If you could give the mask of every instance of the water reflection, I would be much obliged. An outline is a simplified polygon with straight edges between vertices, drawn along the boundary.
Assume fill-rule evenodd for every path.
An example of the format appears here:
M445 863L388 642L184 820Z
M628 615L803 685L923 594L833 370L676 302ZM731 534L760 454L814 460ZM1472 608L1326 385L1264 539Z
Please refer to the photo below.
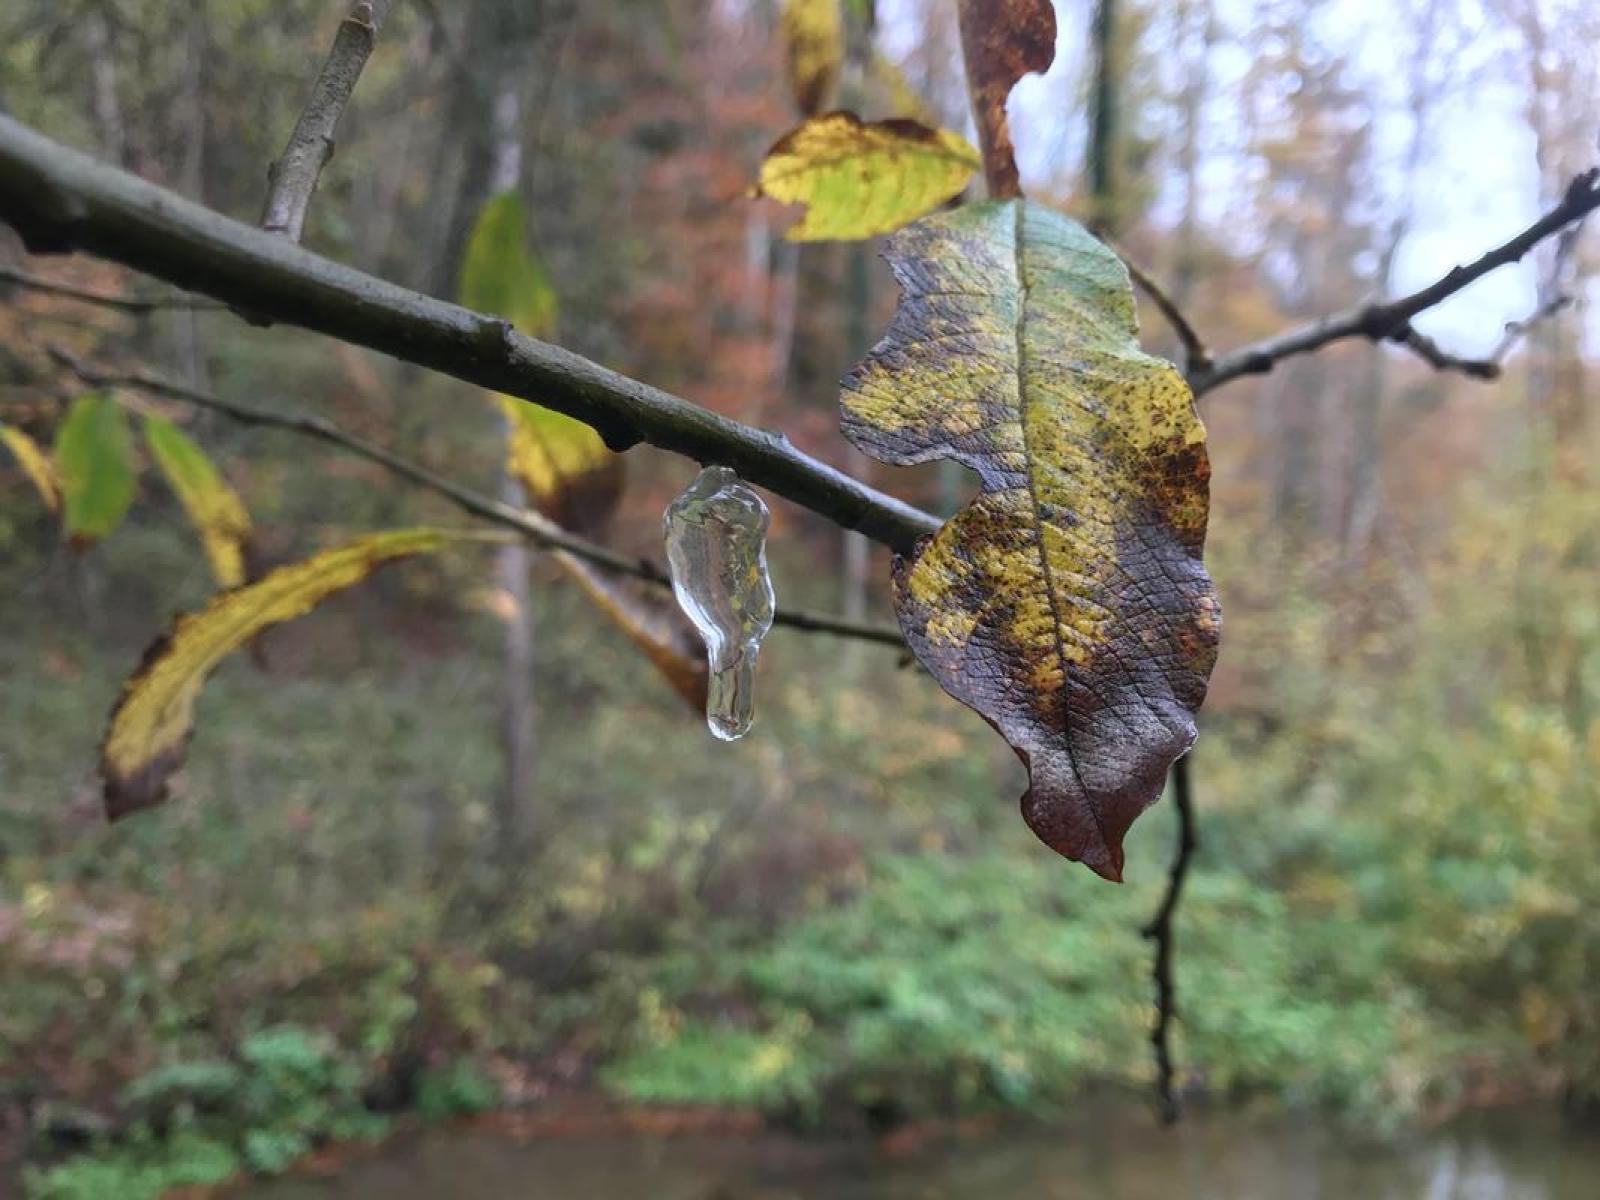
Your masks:
M1054 1132L1005 1135L950 1145L913 1156L891 1156L859 1143L781 1137L579 1138L520 1143L481 1133L436 1134L392 1147L332 1178L286 1180L249 1190L249 1200L639 1200L1001 1200L1006 1197L1051 1200L1348 1200L1591 1200L1600 1197L1600 1141L1564 1130L1553 1118L1482 1117L1398 1144L1371 1145L1310 1124L1252 1123L1235 1116L1195 1116L1173 1131L1159 1130L1148 1120L1122 1114L1077 1121Z

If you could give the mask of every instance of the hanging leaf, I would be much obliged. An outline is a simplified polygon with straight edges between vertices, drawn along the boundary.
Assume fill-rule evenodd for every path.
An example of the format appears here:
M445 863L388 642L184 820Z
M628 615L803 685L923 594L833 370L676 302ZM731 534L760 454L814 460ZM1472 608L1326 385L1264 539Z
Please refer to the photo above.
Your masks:
M601 611L605 613L646 656L676 693L697 713L704 711L707 693L707 663L698 637L677 606L662 593L640 591L625 580L564 552L556 552L553 557Z
M528 336L538 336L548 330L556 314L556 295L540 265L526 245L526 215L519 194L508 190L490 198L477 217L465 248L458 287L459 302L466 307L502 317Z
M246 581L252 531L250 518L242 502L204 452L193 440L166 418L148 416L144 424L144 437L153 457L199 533L210 568L220 589L236 588Z
M565 415L509 396L497 396L508 421L507 465L512 474L520 481L531 505L562 526L578 532L590 532L604 525L615 510L623 487L622 457L608 449L594 428Z
M961 0L958 10L971 99L983 149L984 166L992 197L1005 198L1021 194L1006 110L1006 102L1016 82L1026 74L1047 71L1053 61L1057 27L1052 0Z
M29 435L13 427L0 425L0 441L6 445L34 486L50 512L59 512L62 503L60 483L53 463L48 455Z
M133 499L135 485L131 437L125 412L107 395L87 394L74 401L55 436L54 457L62 492L66 528L74 548L82 550L111 533L122 520Z
M819 113L830 101L838 80L844 52L843 29L838 0L786 0L780 19L780 34L783 42L786 69L794 101L801 114L809 117Z
M791 240L860 239L894 231L958 195L980 163L979 154L961 135L902 118L866 123L848 111L838 111L808 120L776 142L763 161L754 195L810 206L802 219L785 234Z
M124 686L103 742L101 767L107 813L113 819L158 804L165 798L169 776L181 765L193 726L195 702L206 679L224 658L266 628L304 614L326 598L361 581L386 562L435 551L453 540L465 540L473 536L426 527L375 534L271 571L256 582L215 596L201 611L178 616L171 631L148 648L141 665Z
M579 530L599 528L608 519L621 493L622 458L608 449L595 429L570 417L510 396L500 395L496 398L507 418L507 468L523 485L530 504L566 527ZM555 316L557 297L526 244L524 211L518 194L508 191L491 198L477 218L467 246L458 295L464 305L505 318L526 335L537 336L547 331Z
M1113 880L1122 876L1124 834L1138 814L1159 796L1168 767L1195 740L1194 720L1215 656L1220 619L1215 593L1201 560L1207 518L1209 470L1204 437L1188 388L1174 367L1139 351L1129 276L1112 253L1076 223L1032 203L999 200L928 218L894 237L887 254L904 294L886 337L845 381L843 424L850 441L877 460L902 465L949 458L977 471L983 486L974 501L895 566L896 608L916 656L953 696L977 710L1007 738L1031 774L1022 808L1029 826L1050 846Z

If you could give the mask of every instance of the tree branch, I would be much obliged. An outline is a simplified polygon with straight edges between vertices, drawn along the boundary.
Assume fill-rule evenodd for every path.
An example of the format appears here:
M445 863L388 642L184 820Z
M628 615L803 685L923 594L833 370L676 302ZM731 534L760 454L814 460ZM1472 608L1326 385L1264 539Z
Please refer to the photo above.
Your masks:
M143 297L118 295L45 279L11 267L0 265L0 280L28 290L62 297L130 313L142 313L172 309L222 310L227 306L206 298L182 295Z
M329 53L314 84L309 99L296 124L281 156L269 169L269 187L260 224L265 231L284 235L296 242L300 241L309 205L321 173L334 151L334 132L374 46L391 0L357 0L340 24Z
M1169 871L1168 884L1158 911L1141 933L1157 945L1151 973L1156 992L1157 1015L1150 1038L1154 1051L1157 1070L1156 1088L1161 1117L1165 1124L1177 1122L1180 1108L1174 1085L1175 1071L1170 1044L1171 1026L1177 1015L1175 978L1173 973L1174 943L1173 925L1190 861L1198 845L1191 789L1189 758L1186 754L1174 763L1172 774L1173 791L1178 825L1177 849Z
M1435 282L1400 299L1361 306L1318 320L1218 357L1209 367L1191 372L1188 379L1197 397L1240 376L1270 372L1282 359L1314 351L1344 338L1363 337L1375 342L1387 340L1408 346L1438 368L1461 370L1485 379L1497 376L1500 367L1496 360L1466 360L1447 354L1409 324L1414 317L1435 306L1497 268L1516 262L1541 242L1600 208L1600 168L1594 168L1574 178L1560 202L1526 229L1465 267L1459 265Z
M319 416L287 414L232 401L141 371L114 371L86 363L59 346L48 347L50 357L88 385L138 390L223 414L244 425L279 429L316 439L373 462L410 483L440 495L470 515L512 530L542 549L563 551L607 570L670 589L670 577L654 562L621 554L565 530L536 511L521 509L463 486L359 436L346 431ZM774 623L803 631L824 633L906 649L905 642L898 628L801 610L779 609Z
M1185 356L1184 369L1187 374L1208 368L1212 361L1211 352L1192 324L1163 287L1126 252L1123 247L1103 233L1098 236L1122 261L1135 285L1139 287L1157 307L1182 344Z
M793 447L783 435L750 428L561 349L521 335L503 321L419 294L323 258L281 238L241 224L116 168L101 164L0 115L0 217L11 223L35 253L85 250L260 316L306 328L566 413L596 428L614 450L645 442L706 463L717 463L830 520L903 552L940 526L939 518L868 487Z

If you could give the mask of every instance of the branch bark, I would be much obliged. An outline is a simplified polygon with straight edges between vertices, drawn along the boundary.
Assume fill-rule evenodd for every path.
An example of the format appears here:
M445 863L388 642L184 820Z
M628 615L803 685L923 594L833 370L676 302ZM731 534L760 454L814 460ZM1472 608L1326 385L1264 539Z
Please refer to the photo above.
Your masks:
M332 46L281 156L269 167L269 187L261 221L262 229L300 241L306 216L322 171L334 153L334 133L375 44L392 0L358 0L340 24Z
M529 542L546 550L563 551L606 570L670 590L672 581L663 569L647 559L629 557L571 533L534 510L521 509L464 486L315 415L283 413L229 400L141 371L117 371L86 362L57 345L47 348L51 358L84 382L95 387L132 389L216 412L245 425L278 429L317 440L375 463L409 483L442 496L467 514L516 532ZM906 649L898 628L801 610L779 609L774 624Z
M236 222L125 172L96 162L0 115L0 216L16 228L31 251L45 253L83 250L266 318L306 328L566 413L595 427L615 450L645 442L705 463L716 463L830 520L903 552L940 525L939 518L877 491L794 448L783 435L750 428L561 349L516 333L505 322L420 294L328 260L278 237Z

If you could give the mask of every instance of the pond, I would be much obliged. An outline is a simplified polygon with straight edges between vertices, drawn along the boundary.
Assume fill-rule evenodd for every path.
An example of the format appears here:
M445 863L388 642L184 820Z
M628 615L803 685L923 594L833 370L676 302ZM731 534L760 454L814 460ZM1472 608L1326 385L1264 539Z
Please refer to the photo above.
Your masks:
M1383 1145L1349 1138L1313 1124L1261 1123L1230 1115L1193 1115L1173 1131L1160 1129L1149 1119L1121 1113L1074 1121L1055 1130L988 1134L910 1153L888 1153L870 1143L758 1134L674 1137L588 1136L520 1141L480 1131L439 1132L396 1143L327 1177L286 1179L245 1190L247 1200L737 1200L1075 1200L1497 1200L1596 1200L1600 1195L1600 1136L1575 1134L1553 1117L1496 1113Z

